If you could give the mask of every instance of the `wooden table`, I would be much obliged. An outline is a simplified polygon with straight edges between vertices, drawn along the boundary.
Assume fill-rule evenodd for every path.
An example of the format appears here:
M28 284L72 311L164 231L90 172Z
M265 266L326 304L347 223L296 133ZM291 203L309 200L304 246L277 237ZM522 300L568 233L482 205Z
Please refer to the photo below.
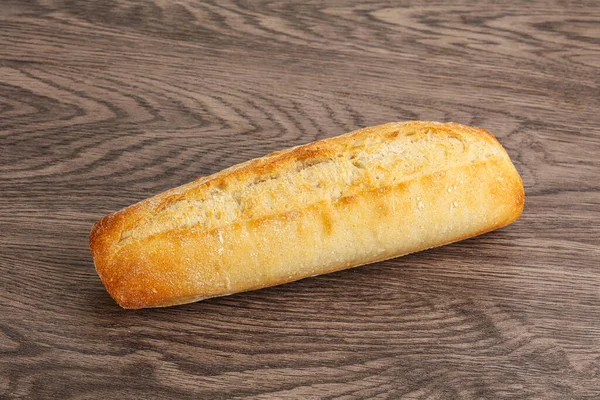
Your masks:
M456 4L405 2L270 2L249 6L246 2L154 1L7 1L0 2L0 398L80 399L219 398L349 399L353 398L468 399L482 398L597 399L600 395L600 3L463 1ZM526 183L526 208L520 220L505 229L453 245L381 263L272 288L173 308L124 311L108 296L94 270L88 246L89 228L103 215L174 186L268 152L384 122L411 119L455 121L492 130L507 149Z

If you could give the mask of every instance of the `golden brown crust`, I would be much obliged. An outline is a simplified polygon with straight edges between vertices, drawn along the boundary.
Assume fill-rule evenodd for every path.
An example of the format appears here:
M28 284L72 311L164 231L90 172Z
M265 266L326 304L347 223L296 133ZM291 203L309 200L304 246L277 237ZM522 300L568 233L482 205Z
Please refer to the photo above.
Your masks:
M459 240L507 225L518 218L523 208L524 195L522 181L504 150L495 137L483 129L460 125L413 121L405 123L393 123L363 129L333 138L281 151L241 164L158 195L103 218L94 225L90 237L90 244L98 273L110 294L126 309L172 305L274 285L392 257Z

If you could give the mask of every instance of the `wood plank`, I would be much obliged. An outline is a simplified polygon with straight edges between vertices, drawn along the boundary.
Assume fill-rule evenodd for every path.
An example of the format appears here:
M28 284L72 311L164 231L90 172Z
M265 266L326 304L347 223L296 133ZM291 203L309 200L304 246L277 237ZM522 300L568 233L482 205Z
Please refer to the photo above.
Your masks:
M531 2L370 2L330 1L245 3L226 1L8 1L0 3L0 398L339 398L474 398L597 398L600 391L600 171L600 5L596 2L535 1ZM526 185L526 209L521 219L505 229L452 245L368 266L253 292L166 309L122 311L107 294L95 272L88 246L89 228L99 217L172 187L266 153L370 125L406 119L453 121L485 127L496 135L509 152Z

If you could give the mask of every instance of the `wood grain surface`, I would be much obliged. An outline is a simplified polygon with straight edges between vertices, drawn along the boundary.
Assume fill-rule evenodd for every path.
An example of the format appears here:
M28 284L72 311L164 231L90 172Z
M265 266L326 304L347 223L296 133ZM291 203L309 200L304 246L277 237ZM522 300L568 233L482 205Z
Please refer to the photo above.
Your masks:
M596 1L464 2L244 1L3 0L0 4L0 398L15 399L211 399L215 398L290 399L584 399L600 399L600 4ZM505 229L446 247L278 287L166 309L124 311L108 296L95 272L88 246L89 229L99 217L169 188L268 152L380 123L409 119L452 121L488 128L504 144L526 184L526 209L521 219Z

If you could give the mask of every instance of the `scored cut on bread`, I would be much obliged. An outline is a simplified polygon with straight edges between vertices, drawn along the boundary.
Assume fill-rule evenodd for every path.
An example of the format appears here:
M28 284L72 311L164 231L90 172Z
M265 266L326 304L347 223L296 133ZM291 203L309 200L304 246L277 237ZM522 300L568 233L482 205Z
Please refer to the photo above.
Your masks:
M111 296L124 308L159 307L186 303L279 284L395 257L464 239L508 225L520 216L524 203L523 183L505 150L492 134L485 130L454 123L412 121L403 123L391 123L362 129L339 136L280 151L232 167L154 196L101 219L91 228L90 245L97 272Z

